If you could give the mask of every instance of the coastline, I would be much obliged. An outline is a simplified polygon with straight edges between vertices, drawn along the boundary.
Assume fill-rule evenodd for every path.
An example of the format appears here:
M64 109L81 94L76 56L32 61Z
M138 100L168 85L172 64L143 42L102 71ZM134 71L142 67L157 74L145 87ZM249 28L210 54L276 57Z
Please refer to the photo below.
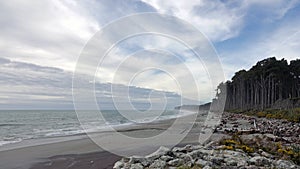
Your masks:
M290 123L284 120L269 119L224 112L220 125L217 125L212 136L206 141L206 145L197 150L203 152L211 151L217 153L213 155L220 156L226 155L232 158L246 161L243 165L248 165L248 161L255 168L257 164L252 158L260 160L260 159L281 160L279 164L275 163L271 165L282 165L287 163L293 165L291 161L280 159L277 154L270 155L270 152L260 149L263 147L258 147L256 152L252 142L257 142L256 138L262 138L263 142L259 144L266 145L277 145L279 140L282 143L283 151L285 151L284 146L289 144L289 140L287 136L292 133L287 131L292 127L299 129L299 123ZM0 151L0 165L7 169L63 169L67 168L72 169L96 169L112 168L122 157L111 153L104 150L97 145L86 135L75 135L77 136L54 138L51 140L43 140L45 144L39 145L34 145L27 147L12 145L4 151ZM169 127L174 122L172 118L167 120L159 121L152 123L120 128L119 127L118 131L128 136L133 136L146 137L160 133ZM176 147L185 147L188 149L183 152L191 151L189 147L199 148L199 133L202 133L203 122L201 126L198 125L203 121L203 117L199 114L192 128L188 134ZM172 145L168 145L172 138L166 138L161 144L153 146L140 143L133 143L140 152L155 152L161 146L171 149ZM118 148L128 152L132 151L132 155L136 155L137 152L126 147L132 146L128 143L121 142ZM110 131L99 133L91 133L103 138L112 139ZM232 156L235 152L244 153L243 156L247 156L248 159L242 159ZM287 132L275 133L269 133L281 128L285 128ZM267 130L265 123L272 124L272 130ZM290 136L299 140L294 143L299 143L300 137ZM257 129L255 129L253 122L255 118ZM218 150L224 153L218 154ZM197 162L203 162L203 158ZM242 142L237 142L242 139ZM210 157L215 159L215 156Z
M78 134L80 135L68 136L63 136L50 138L31 140L26 140L19 143L7 145L0 147L0 165L6 169L25 169L53 168L57 169L64 168L75 168L83 165L88 168L95 166L100 167L111 166L118 160L122 157L113 154L102 149L97 145L85 134ZM164 119L148 124L149 123L116 128L120 132L127 135L147 137L148 135L158 134L168 128L173 123L174 119ZM179 144L192 144L198 141L198 133L195 132L186 138ZM95 132L89 133L98 137L109 138L111 134L109 130L102 132ZM155 151L158 147L145 147L145 150L150 151ZM97 161L90 167L91 163L87 163L87 161ZM137 146L143 147L145 145L142 144ZM144 149L140 148L141 152ZM71 165L68 167L65 165ZM183 116L182 118L187 116Z
M185 145L184 147L175 147L171 149L163 146L153 153L146 156L132 156L128 158L123 158L115 163L113 169L130 168L173 168L196 169L228 168L259 169L288 169L300 169L300 123L290 122L285 120L261 118L239 114L229 113L225 112L219 125L215 126L213 135L210 138L208 144Z

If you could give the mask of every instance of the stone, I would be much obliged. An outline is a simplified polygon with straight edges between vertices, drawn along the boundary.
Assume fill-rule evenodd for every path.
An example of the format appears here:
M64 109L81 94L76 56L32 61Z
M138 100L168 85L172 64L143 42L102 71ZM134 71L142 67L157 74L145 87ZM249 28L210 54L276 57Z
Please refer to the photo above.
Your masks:
M208 165L204 167L202 168L204 169L212 169L212 167Z
M260 166L269 165L270 165L270 160L265 157L257 156L255 157L251 157L253 158L249 159L249 163L252 165Z
M134 164L132 164L130 168L131 169L143 169L144 168L142 164L138 163Z
M201 145L193 145L191 148L194 150L198 150L204 147Z
M227 158L233 157L242 158L246 158L247 156L244 152L240 152L229 150L225 150L220 153L222 153L224 157L229 157Z
M166 166L166 162L158 159L159 160L155 160L149 167L151 169L160 169L165 167Z
M124 167L124 163L120 161L118 161L114 164L113 169L120 169Z
M193 146L189 145L187 145L183 147L175 147L171 150L174 152L181 152L185 153L190 152L193 150Z
M126 163L130 161L130 158L124 157L123 157L121 161L124 163Z
M177 169L177 167L173 167L172 166L168 167L168 169Z
M180 159L175 159L170 161L169 160L168 165L177 167L184 164L184 160Z
M227 161L226 164L228 166L237 166L238 165L238 161L234 160L235 159L231 159Z
M196 158L203 158L203 156L208 155L212 155L214 151L212 150L198 149L200 150L195 150L187 154L189 155L193 158L195 159Z
M179 157L184 160L185 164L187 162L192 162L193 160L192 156L188 154L180 154Z
M128 162L132 164L137 163L141 163L147 160L146 158L138 156L133 156L131 157L130 157Z
M173 157L166 155L164 155L160 157L160 159L167 162L174 159Z
M207 161L202 159L197 159L199 160L196 160L195 164L198 165L202 166L200 167L206 166L210 164L211 163Z
M294 164L292 162L285 160L279 160L275 162L275 164L276 168L281 169L285 169L294 167L295 168L296 168Z
M219 165L220 166L223 162L224 164L224 159L220 157L213 157L212 156L211 161L214 165Z
M147 156L145 157L152 160L153 160L157 159L162 156L168 154L166 153L170 152L170 149L166 147L161 146L158 150Z
M268 134L264 134L264 136L265 136L271 141L275 141L277 138L275 135L267 133Z
M270 154L260 149L259 152L262 156L269 158L274 158L273 155Z
M237 166L243 166L247 165L247 160L245 159L238 159L237 164Z

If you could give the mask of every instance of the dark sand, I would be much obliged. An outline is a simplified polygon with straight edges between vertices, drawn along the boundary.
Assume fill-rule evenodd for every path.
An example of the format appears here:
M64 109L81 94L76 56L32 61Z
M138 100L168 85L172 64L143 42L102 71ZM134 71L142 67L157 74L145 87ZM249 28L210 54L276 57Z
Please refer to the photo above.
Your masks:
M30 169L58 169L62 168L67 169L109 169L113 168L114 163L120 159L122 157L103 151L105 152L98 152L83 154L78 154L64 155L54 156L49 158L44 162L38 163L33 165Z

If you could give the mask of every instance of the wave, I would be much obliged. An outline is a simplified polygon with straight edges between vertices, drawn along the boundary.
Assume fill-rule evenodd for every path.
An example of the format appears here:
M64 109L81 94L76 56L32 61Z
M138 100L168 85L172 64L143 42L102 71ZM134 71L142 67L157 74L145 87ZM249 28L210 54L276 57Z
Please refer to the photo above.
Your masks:
M1 125L0 123L0 127L13 126L23 126L26 124L12 123L2 123Z
M23 139L19 138L12 140L0 140L0 146L4 146L3 145L17 143L23 141Z
M121 128L138 124L156 122L164 120L173 119L189 115L196 112L182 111L167 111L157 117L151 116L143 117L139 119L135 119L134 122L127 119L116 112L107 112L105 121L97 121L94 116L88 117L84 123L82 124L79 123L76 118L70 120L70 118L58 118L54 116L58 114L53 114L48 122L44 121L40 122L34 120L35 124L22 124L22 120L16 121L21 123L0 123L0 127L13 126L8 131L5 127L1 132L1 127L0 130L1 135L0 140L0 146L17 143L26 140L44 138L48 138L66 136L78 135L87 133L98 132L102 132L108 131L112 128L116 128L121 127ZM36 119L34 115L32 119ZM54 123L58 125L54 125ZM5 139L3 138L8 137Z

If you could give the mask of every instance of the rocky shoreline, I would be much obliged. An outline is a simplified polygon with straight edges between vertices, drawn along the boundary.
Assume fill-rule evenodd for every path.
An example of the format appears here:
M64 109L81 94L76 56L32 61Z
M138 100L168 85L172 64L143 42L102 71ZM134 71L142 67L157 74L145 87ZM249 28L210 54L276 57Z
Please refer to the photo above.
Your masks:
M300 144L300 123L292 122L286 120L280 119L271 119L254 117L241 114L229 113L225 112L223 115L221 122L217 127L216 125L216 131L214 132L229 133L234 133L239 132L247 134L247 132L250 133L273 134L276 139L279 139L287 143L293 143Z
M176 147L171 150L165 147L161 147L155 152L145 157L138 157L134 156L129 158L125 158L115 163L114 168L119 169L123 168L138 169L148 168L155 169L167 168L171 169L182 168L182 169L189 168L201 168L205 169L218 168L225 168L232 169L236 168L243 169L258 169L263 168L292 169L299 169L300 167L296 165L290 161L284 160L277 160L263 156L259 154L254 154L250 155L241 150L231 151L233 150L227 150L215 149L198 145L197 146L187 145L181 148Z
M200 168L206 169L213 168L228 168L251 169L269 168L284 169L300 169L299 163L300 155L300 124L291 122L284 120L260 118L238 114L228 113L224 113L220 124L216 126L210 144L202 145L187 145L184 147L175 147L171 149L164 147L160 147L156 152L144 157L133 156L129 158L123 158L115 163L114 168L117 169L126 168L135 169L150 168L148 169L168 168L173 169L177 168L186 169L191 168L195 169Z

